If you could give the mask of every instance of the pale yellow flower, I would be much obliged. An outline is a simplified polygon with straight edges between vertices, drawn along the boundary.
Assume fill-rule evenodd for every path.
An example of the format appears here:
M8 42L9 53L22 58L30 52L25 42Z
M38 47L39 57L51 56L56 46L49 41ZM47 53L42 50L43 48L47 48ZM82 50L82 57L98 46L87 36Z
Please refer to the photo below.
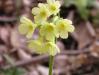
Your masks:
M45 47L43 43L44 42L42 42L39 40L30 40L28 43L28 47L29 49L33 49L34 52L40 54L47 54L48 52L48 50L43 48Z
M46 20L50 15L49 11L46 6L46 4L40 3L37 5L39 6L32 9L32 14L39 17L38 19L42 20Z
M59 10L60 6L61 6L59 1L51 0L47 0L47 4L48 2L47 6L49 10L50 13L56 15L58 12L59 14L60 8Z
M34 16L34 22L39 25L43 25L46 21L46 20L41 19L41 17L37 15L38 16Z
M34 22L33 22L29 19L25 17L21 17L20 22L19 28L18 28L20 33L24 35L28 38L29 41L27 42L28 46L29 49L33 49L33 53L34 52L38 54L47 54L51 56L55 56L58 53L60 53L60 49L58 47L55 43L56 39L57 38L61 37L62 38L66 38L68 37L68 33L71 32L73 32L75 28L73 27L75 26L73 26L71 21L67 19L63 19L58 16L57 16L60 10L60 6L61 6L59 1L53 0L47 0L47 3L40 3L37 5L39 6L32 9L32 13L34 16ZM34 32L34 30L36 29L36 27L39 32L37 38L34 40L29 39L33 37L32 36Z
M68 38L68 32L73 32L75 28L74 27L72 24L72 21L71 21L67 19L63 19L59 20L56 24L56 30L57 32L56 37L67 38Z
M47 3L50 4L55 3L55 0L47 0Z
M33 49L34 52L38 54L48 54L54 56L58 53L60 53L60 51L56 44L55 44L51 42L45 42L45 43L38 40L30 40L28 43L28 47L29 49Z
M52 56L54 56L58 53L60 53L60 51L56 44L55 44L51 42L46 42L45 45L44 50L48 50L48 54Z
M53 41L54 40L56 31L55 30L55 25L52 23L46 23L46 24L41 26L40 31L40 35L44 37L45 37L46 40Z
M26 35L27 38L31 38L36 26L37 25L32 22L32 21L25 17L21 17L20 21L20 25L19 25L18 29L21 34Z

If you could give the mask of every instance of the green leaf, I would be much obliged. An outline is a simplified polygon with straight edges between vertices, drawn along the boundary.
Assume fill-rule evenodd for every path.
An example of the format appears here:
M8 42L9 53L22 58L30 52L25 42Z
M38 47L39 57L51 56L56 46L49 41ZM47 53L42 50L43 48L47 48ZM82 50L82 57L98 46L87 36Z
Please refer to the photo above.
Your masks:
M88 0L75 0L75 5L78 7L87 7Z
M74 4L74 0L64 0L64 5L67 7L73 4Z
M7 75L24 75L25 71L23 68L13 68L5 70L0 70L0 74Z
M89 10L85 8L79 8L78 11L80 15L81 18L85 20L88 20L89 12Z

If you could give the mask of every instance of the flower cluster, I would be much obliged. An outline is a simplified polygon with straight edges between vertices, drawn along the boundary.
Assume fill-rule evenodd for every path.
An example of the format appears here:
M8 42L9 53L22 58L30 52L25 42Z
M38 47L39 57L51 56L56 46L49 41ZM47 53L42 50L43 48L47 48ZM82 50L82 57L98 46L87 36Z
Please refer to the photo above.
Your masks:
M24 35L26 35L27 38L32 38L33 32L34 34L35 29L38 29L39 31L39 35L37 39L35 40L29 40L28 42L28 46L30 49L34 49L35 52L41 54L46 54L46 53L53 56L60 52L60 51L56 44L55 43L55 38L60 38L58 37L64 38L68 38L68 34L69 32L73 32L74 30L74 26L72 25L72 21L71 21L67 19L60 18L58 15L60 10L60 6L61 6L59 1L51 0L47 0L47 3L40 3L39 2L38 7L34 7L32 10L32 14L34 15L34 22L33 22L29 19L25 17L21 17L20 22L19 28L18 28L20 33Z

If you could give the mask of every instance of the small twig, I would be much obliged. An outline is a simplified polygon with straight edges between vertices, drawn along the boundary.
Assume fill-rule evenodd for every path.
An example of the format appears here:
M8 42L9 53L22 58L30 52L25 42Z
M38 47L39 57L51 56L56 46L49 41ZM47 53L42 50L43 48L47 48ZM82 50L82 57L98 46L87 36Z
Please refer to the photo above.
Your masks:
M64 55L68 55L71 56L69 55L74 56L84 53L82 54L89 54L90 52L90 50L88 49L84 49L86 50L72 50L62 51L61 54Z
M74 11L71 11L68 15L67 19L68 17L68 19L73 21L74 15Z
M86 24L86 26L89 32L92 37L96 37L96 34L94 29L89 21L87 21Z
M0 15L0 22L13 22L18 20L14 17L1 17Z
M48 57L48 55L42 55L44 56L39 56L31 59L30 61L30 59L24 60L14 63L14 65L12 66L13 65L8 65L1 67L1 69L5 69L4 70L12 68L12 67L17 67L27 65L31 63L39 63L43 60L44 62ZM45 59L45 60L44 61L44 59Z
M72 21L73 21L74 15L74 11L70 11L70 13L69 13L67 18ZM74 32L70 34L74 37L75 41L76 39L77 41L78 37L77 33Z
M30 59L24 60L14 63L14 66L10 65L7 65L0 68L2 69L9 69L13 67L17 67L27 65L33 63L42 63L42 60L45 61L47 60L49 56L47 55L41 55L43 56L38 56L34 58ZM67 55L78 55L82 53L87 54L91 53L90 52L90 50L88 49L84 50L73 50L69 51L71 50L66 51L62 51L59 55L64 55L62 54Z

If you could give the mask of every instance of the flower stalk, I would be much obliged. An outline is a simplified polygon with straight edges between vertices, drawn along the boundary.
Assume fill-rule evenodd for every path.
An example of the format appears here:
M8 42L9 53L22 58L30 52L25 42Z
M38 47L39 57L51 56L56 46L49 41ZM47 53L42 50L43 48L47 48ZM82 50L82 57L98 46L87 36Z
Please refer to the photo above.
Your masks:
M50 56L49 63L49 75L52 75L53 73L53 66L54 60L54 56Z

